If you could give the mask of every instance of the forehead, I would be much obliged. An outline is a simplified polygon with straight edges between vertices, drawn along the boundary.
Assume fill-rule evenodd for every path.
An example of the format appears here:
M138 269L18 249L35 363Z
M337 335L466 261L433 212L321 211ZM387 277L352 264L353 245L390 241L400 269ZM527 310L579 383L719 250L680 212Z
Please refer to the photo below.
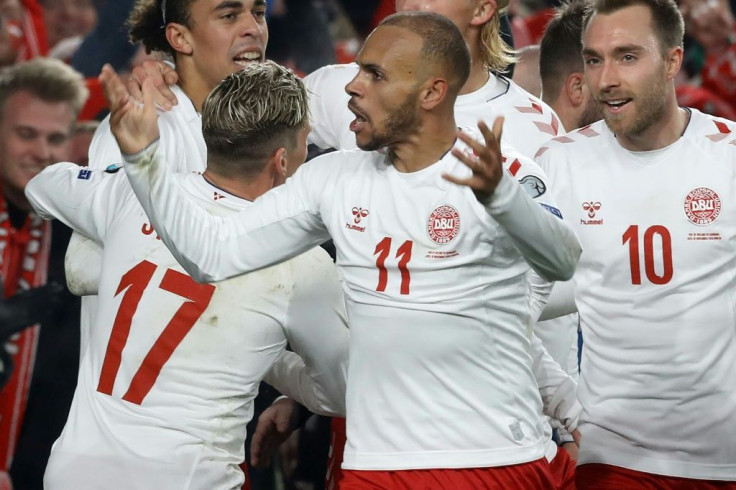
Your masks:
M591 19L583 34L583 48L603 52L621 46L633 45L648 48L657 46L657 42L653 27L650 9L643 5L633 5L608 14L596 13Z
M402 68L412 71L419 57L423 42L420 36L403 27L389 26L382 26L373 31L366 41L357 58L359 64L368 64L380 66L387 69L398 69Z
M4 127L14 127L21 126L34 128L40 131L54 132L59 131L66 132L70 130L75 117L72 107L67 102L46 102L25 91L20 91L13 94L6 99L2 112L1 122Z
M266 0L194 0L190 5L190 9L192 12L196 11L209 13L213 11L225 8L237 8L250 9L256 7L265 7L267 4Z

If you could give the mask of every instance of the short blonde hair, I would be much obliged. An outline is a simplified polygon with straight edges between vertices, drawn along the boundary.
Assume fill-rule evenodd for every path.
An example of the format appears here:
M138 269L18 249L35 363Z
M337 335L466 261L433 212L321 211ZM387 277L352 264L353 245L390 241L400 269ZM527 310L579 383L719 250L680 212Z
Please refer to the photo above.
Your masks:
M2 115L5 103L9 97L20 91L26 91L44 102L55 103L61 102L69 104L73 110L75 115L79 113L86 101L89 94L82 75L58 59L46 58L34 58L34 59L0 69L0 115Z
M231 74L216 86L203 103L202 112L203 136L210 156L221 171L229 167L231 171L256 173L261 170L271 152L280 147L293 147L299 130L308 126L308 101L307 92L301 80L293 73L284 67L271 61L249 64L241 71Z

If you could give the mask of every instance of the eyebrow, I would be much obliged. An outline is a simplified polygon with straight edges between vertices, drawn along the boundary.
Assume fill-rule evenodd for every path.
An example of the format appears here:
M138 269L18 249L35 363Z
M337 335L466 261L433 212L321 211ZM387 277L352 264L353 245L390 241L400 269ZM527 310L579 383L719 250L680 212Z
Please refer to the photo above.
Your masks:
M243 8L243 2L239 0L225 0L214 7L213 11L218 11L227 9L232 8Z
M613 49L613 55L620 55L626 53L639 53L645 50L643 47L638 45L631 44L627 45L619 46ZM595 50L591 48L584 48L582 51L583 56L600 56L600 54Z

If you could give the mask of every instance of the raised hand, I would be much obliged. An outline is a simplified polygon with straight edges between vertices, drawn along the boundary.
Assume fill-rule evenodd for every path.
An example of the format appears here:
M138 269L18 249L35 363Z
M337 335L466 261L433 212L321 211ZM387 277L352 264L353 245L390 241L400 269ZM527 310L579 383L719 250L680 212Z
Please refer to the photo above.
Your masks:
M478 123L478 127L485 140L485 144L481 143L462 131L458 131L458 138L469 146L473 154L466 153L456 148L452 148L452 154L470 168L473 173L471 177L463 179L447 174L442 175L445 179L456 184L470 187L480 202L485 204L489 202L503 174L502 161L502 156L500 148L500 141L502 133L503 117L499 117L494 122L492 131L483 121Z
M111 110L110 123L111 130L116 139L123 154L134 154L146 148L159 137L158 116L153 99L153 85L151 80L146 80L143 85L143 103L135 101L128 92L121 80L110 65L104 65L99 78Z
M143 100L142 86L145 81L150 79L153 83L154 89L153 93L155 103L163 109L167 111L178 103L176 97L169 87L178 81L178 76L177 72L164 62L152 60L147 60L140 65L133 68L131 76L128 79L127 87L130 94L139 102Z

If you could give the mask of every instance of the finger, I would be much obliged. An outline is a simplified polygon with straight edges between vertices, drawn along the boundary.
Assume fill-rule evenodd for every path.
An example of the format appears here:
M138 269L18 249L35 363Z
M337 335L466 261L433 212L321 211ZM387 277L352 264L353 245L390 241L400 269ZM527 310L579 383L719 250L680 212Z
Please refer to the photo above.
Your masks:
M479 121L478 126L479 129L484 138L487 147L489 151L498 156L501 154L500 147L500 143L502 135L503 124L504 120L503 115L494 120L493 129L489 129L487 125L484 121Z
M143 97L140 81L132 75L131 75L126 82L126 86L129 93L131 97L138 101L142 101Z
M473 152L472 156L465 153L460 150L453 148L452 154L463 162L477 174L486 173L489 166L495 162L494 157L486 146L475 139L466 133L458 130L458 138L468 146Z
M147 78L143 83L142 92L143 90L143 97L144 111L155 110L154 93L155 89L151 80Z
M98 78L102 86L105 97L109 104L111 110L115 110L121 108L129 98L129 95L122 82L113 69L109 64L105 64Z
M454 156L463 163L471 169L474 173L480 170L480 165L481 165L479 157L467 153L457 148L453 148L451 151L452 155Z

